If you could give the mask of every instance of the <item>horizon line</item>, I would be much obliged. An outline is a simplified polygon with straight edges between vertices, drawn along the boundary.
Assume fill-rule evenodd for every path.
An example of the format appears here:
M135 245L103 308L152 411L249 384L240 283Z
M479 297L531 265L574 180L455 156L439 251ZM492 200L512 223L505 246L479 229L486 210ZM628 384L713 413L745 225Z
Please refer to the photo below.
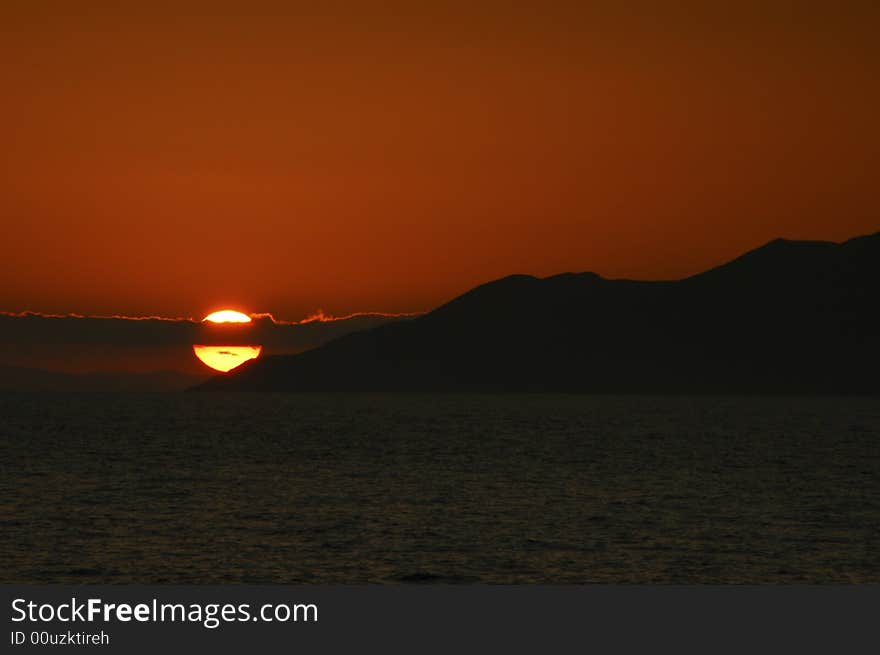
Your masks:
M196 319L192 317L171 317L155 315L93 314L85 314L73 312L65 313L54 313L31 310L13 311L0 310L0 317L19 318L73 319L94 320L147 321L157 321L177 323L191 323L195 325L203 323L205 319ZM285 320L276 318L271 312L255 312L246 314L255 321L268 321L275 325L288 326L304 325L317 322L326 323L346 320L361 317L403 318L424 315L427 311L408 312L360 311L338 316L326 313L320 309L299 320Z

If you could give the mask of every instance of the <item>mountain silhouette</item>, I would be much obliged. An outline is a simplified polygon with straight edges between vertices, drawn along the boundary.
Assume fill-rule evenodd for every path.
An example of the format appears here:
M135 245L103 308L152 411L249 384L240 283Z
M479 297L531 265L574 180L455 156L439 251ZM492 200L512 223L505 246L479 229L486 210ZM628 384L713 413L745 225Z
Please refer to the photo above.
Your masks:
M511 276L477 287L426 315L347 335L302 354L264 357L199 385L197 390L310 391L567 391L621 393L705 392L756 393L872 393L880 391L880 232L841 243L776 240L709 271L678 281L609 280L594 273L568 273L541 279L525 275Z

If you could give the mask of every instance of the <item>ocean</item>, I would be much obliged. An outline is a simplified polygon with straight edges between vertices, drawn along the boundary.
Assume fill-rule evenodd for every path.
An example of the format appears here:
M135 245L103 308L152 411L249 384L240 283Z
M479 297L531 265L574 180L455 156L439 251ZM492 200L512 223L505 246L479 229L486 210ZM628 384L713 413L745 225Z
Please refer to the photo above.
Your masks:
M33 394L0 394L0 583L880 583L880 403L876 397L672 397L561 395L345 394Z

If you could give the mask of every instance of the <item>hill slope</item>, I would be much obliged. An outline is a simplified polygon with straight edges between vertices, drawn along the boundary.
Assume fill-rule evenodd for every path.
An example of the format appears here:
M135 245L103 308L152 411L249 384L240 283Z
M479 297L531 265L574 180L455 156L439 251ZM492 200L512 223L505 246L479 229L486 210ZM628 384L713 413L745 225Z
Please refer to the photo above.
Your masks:
M198 390L390 390L662 392L880 392L880 237L880 233L841 243L777 240L705 273L672 283L604 279L593 273L564 274L542 279L519 275L482 285L421 317L351 334L299 355L266 357L199 385Z

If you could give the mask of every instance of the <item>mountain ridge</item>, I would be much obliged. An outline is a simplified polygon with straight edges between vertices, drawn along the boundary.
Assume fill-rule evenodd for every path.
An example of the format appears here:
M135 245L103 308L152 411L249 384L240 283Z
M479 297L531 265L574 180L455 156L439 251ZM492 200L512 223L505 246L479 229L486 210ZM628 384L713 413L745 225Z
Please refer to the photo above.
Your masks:
M197 386L196 390L347 391L562 391L634 393L673 392L847 392L880 392L876 371L880 365L877 299L880 295L880 232L839 243L777 239L698 275L671 281L647 281L604 278L595 273L565 273L543 278L516 274L477 286L422 316L350 334L304 353L261 358Z

